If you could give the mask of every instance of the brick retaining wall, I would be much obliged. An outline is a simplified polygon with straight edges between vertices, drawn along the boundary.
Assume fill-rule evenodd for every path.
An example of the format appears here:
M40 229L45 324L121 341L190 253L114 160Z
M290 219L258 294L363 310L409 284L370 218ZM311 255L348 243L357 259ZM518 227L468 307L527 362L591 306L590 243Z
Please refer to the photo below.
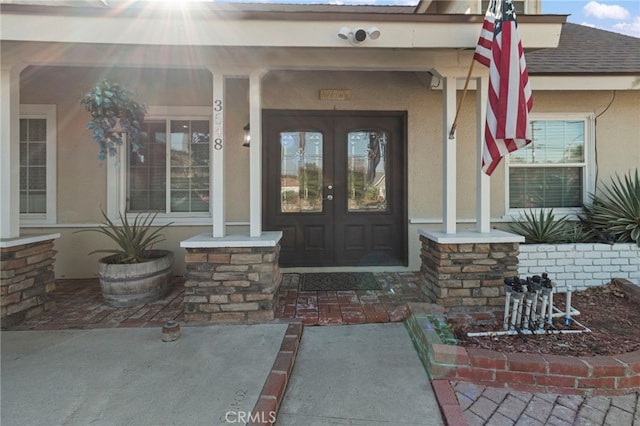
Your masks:
M611 356L579 357L542 354L504 353L489 350L442 344L435 327L427 317L431 315L440 315L445 311L441 306L424 304L409 304L410 314L406 323L420 357L431 380L442 379L466 381L486 386L505 387L515 390L531 392L542 392L562 394L607 395L617 395L640 391L640 351Z
M49 299L48 294L55 289L54 259L55 253L53 239L0 248L0 316L2 328L10 327L50 309L53 303Z
M278 243L275 247L187 248L186 260L186 274L184 304L185 321L189 323L227 323L268 321L274 318L276 294L282 279L278 265L280 245Z

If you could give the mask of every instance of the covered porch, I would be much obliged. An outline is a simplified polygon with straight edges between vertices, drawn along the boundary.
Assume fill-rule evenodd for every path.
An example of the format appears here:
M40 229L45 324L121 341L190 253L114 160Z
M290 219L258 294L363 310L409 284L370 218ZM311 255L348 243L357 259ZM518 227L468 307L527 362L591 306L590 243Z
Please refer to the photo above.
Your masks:
M106 17L104 10L86 10L79 14L72 10L3 5L1 92L3 108L1 113L2 209L0 233L4 259L9 259L33 237L55 247L55 277L62 278L92 277L96 260L77 262L95 247L96 240L75 235L77 229L96 227L102 207L112 219L128 211L127 159L126 149L97 168L98 161L77 100L88 82L100 77L116 77L138 86L156 118L177 107L179 115L197 116L209 122L208 210L194 214L160 215L158 224L173 222L164 247L177 252L177 270L199 290L190 295L199 320L210 314L212 295L205 288L215 277L202 272L214 270L209 259L220 260L230 249L249 252L269 250L261 259L258 273L252 269L217 272L234 273L231 282L255 284L273 296L281 284L278 257L281 232L264 229L264 171L262 115L264 108L322 110L383 110L408 111L407 138L408 150L406 236L408 256L407 265L376 270L416 271L422 268L420 230L440 228L450 237L456 235L459 212L457 198L475 193L476 229L479 238L490 235L489 181L478 168L471 175L476 185L461 187L456 184L471 171L458 169L460 146L472 153L480 146L486 95L476 96L476 107L466 108L467 121L451 139L448 135L483 17L474 15L378 14L371 13L340 15L310 9L305 16L285 12L256 12L246 15L209 5L187 11L167 10L138 10ZM57 140L53 148L45 215L28 221L20 211L20 121L22 105L55 105L53 118ZM555 47L564 17L522 18L522 33L530 48ZM347 17L368 28L378 28L381 36L359 44L338 36ZM318 98L319 89L342 89L349 86L356 97L348 101ZM37 290L38 299L16 307L3 306L3 317L42 306L44 298ZM481 69L472 76L476 92L482 94L488 78ZM242 128L249 122L251 141L249 149L242 146ZM377 83L379 76L398 90L393 96ZM23 279L3 275L2 287L14 286ZM35 35L25 30L34 26L49 29ZM287 97L278 91L284 84L291 89ZM62 36L55 28L75 28ZM19 303L35 295L19 293ZM298 77L287 85L281 77Z

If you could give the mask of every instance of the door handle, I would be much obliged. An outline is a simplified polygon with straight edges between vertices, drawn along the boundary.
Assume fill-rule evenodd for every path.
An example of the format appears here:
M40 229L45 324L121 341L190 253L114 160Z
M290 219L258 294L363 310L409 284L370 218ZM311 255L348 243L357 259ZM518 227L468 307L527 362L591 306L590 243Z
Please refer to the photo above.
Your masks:
M329 200L329 201L333 200L333 195L329 195L323 200Z

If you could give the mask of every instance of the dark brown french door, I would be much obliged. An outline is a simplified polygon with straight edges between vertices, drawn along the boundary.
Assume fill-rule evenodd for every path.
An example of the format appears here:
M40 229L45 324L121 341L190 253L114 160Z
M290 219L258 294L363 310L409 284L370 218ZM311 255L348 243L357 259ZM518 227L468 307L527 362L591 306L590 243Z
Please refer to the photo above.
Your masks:
M264 112L263 121L264 190L263 221L265 230L283 230L280 258L281 266L344 266L407 265L406 229L405 114L400 112L318 112L269 110Z

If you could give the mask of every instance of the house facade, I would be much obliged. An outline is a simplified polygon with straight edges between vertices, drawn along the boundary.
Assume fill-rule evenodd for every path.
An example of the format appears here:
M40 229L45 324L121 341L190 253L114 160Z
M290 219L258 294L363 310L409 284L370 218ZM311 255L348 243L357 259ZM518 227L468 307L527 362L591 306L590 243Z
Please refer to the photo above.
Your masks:
M520 35L527 57L534 100L533 119L534 144L504 159L490 179L479 170L489 70L475 65L454 137L449 138L488 2L421 2L416 6L351 6L236 4L189 2L33 2L1 3L1 46L0 235L3 250L45 243L57 278L95 277L98 257L86 254L105 244L96 233L75 233L101 223L101 209L115 220L119 213L158 212L157 224L172 223L160 248L175 251L175 274L185 274L216 256L270 248L262 260L276 264L267 276L277 276L280 269L415 271L423 268L424 239L441 244L517 244L520 238L495 230L527 208L550 207L569 212L586 200L598 182L640 166L640 63L632 57L639 40L565 23L565 16L540 15L540 1L517 2ZM121 148L117 155L99 162L97 147L85 127L90 118L78 100L104 77L132 89L148 107L144 145L140 156ZM580 34L598 46L580 48ZM588 59L596 48L604 55L610 41L608 56Z

